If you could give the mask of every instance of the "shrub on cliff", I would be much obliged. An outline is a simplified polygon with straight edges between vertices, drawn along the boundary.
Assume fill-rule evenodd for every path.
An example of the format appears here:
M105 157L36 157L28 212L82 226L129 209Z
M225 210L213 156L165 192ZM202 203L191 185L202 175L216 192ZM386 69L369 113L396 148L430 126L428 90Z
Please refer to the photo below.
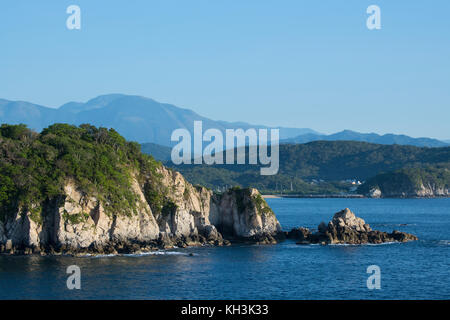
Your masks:
M160 164L151 157L140 152L140 146L134 142L128 142L113 129L98 128L85 124L78 127L65 124L55 124L45 129L39 134L30 130L24 125L9 125L3 124L0 128L0 220L9 212L13 212L19 209L39 211L35 209L45 200L56 198L63 194L64 183L69 179L73 179L83 193L96 195L103 204L107 213L133 214L136 202L136 197L131 188L131 175L137 173L140 181L154 181L153 185L158 185L156 169Z
M450 189L450 163L443 163L433 166L428 166L424 168L407 168L391 172L379 174L369 180L358 188L358 192L364 194L370 193L370 190L376 188L380 190L384 196L399 196L403 195L408 196L415 195L423 187L428 188L432 191L439 189Z

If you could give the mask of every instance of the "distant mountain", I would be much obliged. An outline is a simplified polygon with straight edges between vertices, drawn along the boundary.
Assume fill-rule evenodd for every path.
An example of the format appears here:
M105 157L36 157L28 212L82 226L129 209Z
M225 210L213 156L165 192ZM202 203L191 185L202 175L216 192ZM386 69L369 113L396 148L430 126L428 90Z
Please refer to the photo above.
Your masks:
M26 102L20 101L16 101L14 102L6 100L0 100L0 123L17 124L21 123L26 124L31 128L35 129L39 131L53 122L57 117L57 110L34 104Z
M143 143L149 142L167 146L172 145L170 138L173 131L178 128L186 128L192 133L194 120L203 120L203 129L216 128L220 130L241 128L245 130L249 128L269 128L261 125L254 125L243 122L229 122L212 120L201 116L191 110L182 108L169 104L161 103L145 97L119 94L111 94L97 97L85 103L77 102L69 102L57 109L49 108L27 102L17 101L0 100L0 123L18 124L22 123L39 132L44 128L56 122L78 125L85 123L115 129L127 139ZM318 134L314 130L305 128L280 128L280 139L285 139L304 134Z
M282 140L281 143L306 143L314 141L357 141L388 145L392 144L405 145L409 145L421 147L442 147L449 146L450 144L446 142L435 139L427 138L414 138L404 135L387 134L381 135L374 133L360 133L349 130L345 130L343 131L329 135L316 134L312 133L304 134L298 136L294 138L290 138Z
M171 148L166 146L162 146L157 144L151 143L143 143L145 144L141 144L141 152L147 154L151 155L154 158L159 161L167 161L171 160Z
M194 120L199 120L203 121L203 130L214 128L221 130L241 128L245 130L251 128L259 129L269 127L240 122L215 121L199 115L191 110L182 108L169 104L161 103L145 97L119 94L110 94L96 97L84 103L80 102L69 102L56 109L22 101L11 101L0 99L0 123L17 124L21 123L26 124L29 128L39 131L54 123L65 123L77 125L85 123L115 129L127 139L143 143L154 143L165 146L173 146L170 137L174 129L185 128L192 133ZM329 135L324 135L307 128L295 128L277 127L280 131L280 138L282 143L305 143L320 140L326 140L330 141L343 140L361 141L382 144L395 144L434 147L442 147L450 144L439 140L427 138L413 138L403 135L388 134L381 136L375 133L367 134L347 130Z

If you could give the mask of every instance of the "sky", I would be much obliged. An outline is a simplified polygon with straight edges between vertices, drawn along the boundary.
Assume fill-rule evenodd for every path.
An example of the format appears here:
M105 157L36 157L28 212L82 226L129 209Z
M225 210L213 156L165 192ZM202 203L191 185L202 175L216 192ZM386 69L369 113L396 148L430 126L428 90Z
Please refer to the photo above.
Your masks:
M86 101L99 95L111 93L136 94L189 109L215 120L242 121L273 126L307 127L327 134L347 129L366 132L406 134L415 137L450 139L450 0L421 1L301 0L165 0L157 1L51 0L30 1L0 1L0 99L23 100L55 108L69 101ZM68 5L78 5L81 10L81 30L69 30L66 26ZM381 8L381 30L369 30L366 25L368 6L374 4Z

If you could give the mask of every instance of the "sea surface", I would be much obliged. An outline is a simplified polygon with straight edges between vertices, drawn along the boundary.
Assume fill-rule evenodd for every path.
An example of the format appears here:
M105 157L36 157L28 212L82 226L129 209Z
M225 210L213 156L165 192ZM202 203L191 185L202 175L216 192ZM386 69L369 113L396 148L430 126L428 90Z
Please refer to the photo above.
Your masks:
M348 207L375 229L386 231L398 230L416 234L420 240L415 242L377 245L296 245L292 240L275 245L237 245L229 247L206 247L168 250L146 255L108 256L75 258L66 256L52 257L28 256L0 256L0 299L450 299L450 199L267 199L285 230L298 226L314 228L322 221L329 221L335 212ZM66 268L71 265L78 265L81 270L81 290L69 290L66 285L67 277ZM367 284L368 277L367 268L376 264L380 269L380 289L368 289Z

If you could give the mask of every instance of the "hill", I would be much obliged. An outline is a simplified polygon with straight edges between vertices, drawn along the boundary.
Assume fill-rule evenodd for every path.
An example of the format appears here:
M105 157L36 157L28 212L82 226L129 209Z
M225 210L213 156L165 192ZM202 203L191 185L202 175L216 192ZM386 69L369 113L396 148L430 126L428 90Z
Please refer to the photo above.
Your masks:
M171 148L169 147L164 146L152 143L145 143L141 144L141 151L146 154L148 154L155 158L156 160L163 161L170 161L171 157Z
M444 147L450 145L447 141L441 141L436 139L426 138L414 138L404 135L387 134L381 135L374 133L361 133L349 130L345 130L334 134L326 135L310 133L282 140L281 143L287 143L291 144L300 143L306 143L314 141L359 141L380 144L388 144L409 145L421 147Z
M358 180L363 181L374 176L379 173L393 171L404 168L419 168L424 166L450 162L450 147L438 148L423 148L411 146L373 144L364 142L344 141L318 141L305 144L286 144L280 145L280 163L279 174L272 176L260 176L259 171L259 165L187 165L173 166L168 161L167 165L172 166L184 174L189 181L205 185L211 188L223 187L227 185L253 186L265 192L280 191L298 193L327 193L346 192L353 187L350 181L342 182L346 180Z
M373 197L437 197L441 196L446 197L450 196L450 164L438 166L431 166L423 168L406 168L392 172L379 174L369 180L364 184L358 188L358 192Z

